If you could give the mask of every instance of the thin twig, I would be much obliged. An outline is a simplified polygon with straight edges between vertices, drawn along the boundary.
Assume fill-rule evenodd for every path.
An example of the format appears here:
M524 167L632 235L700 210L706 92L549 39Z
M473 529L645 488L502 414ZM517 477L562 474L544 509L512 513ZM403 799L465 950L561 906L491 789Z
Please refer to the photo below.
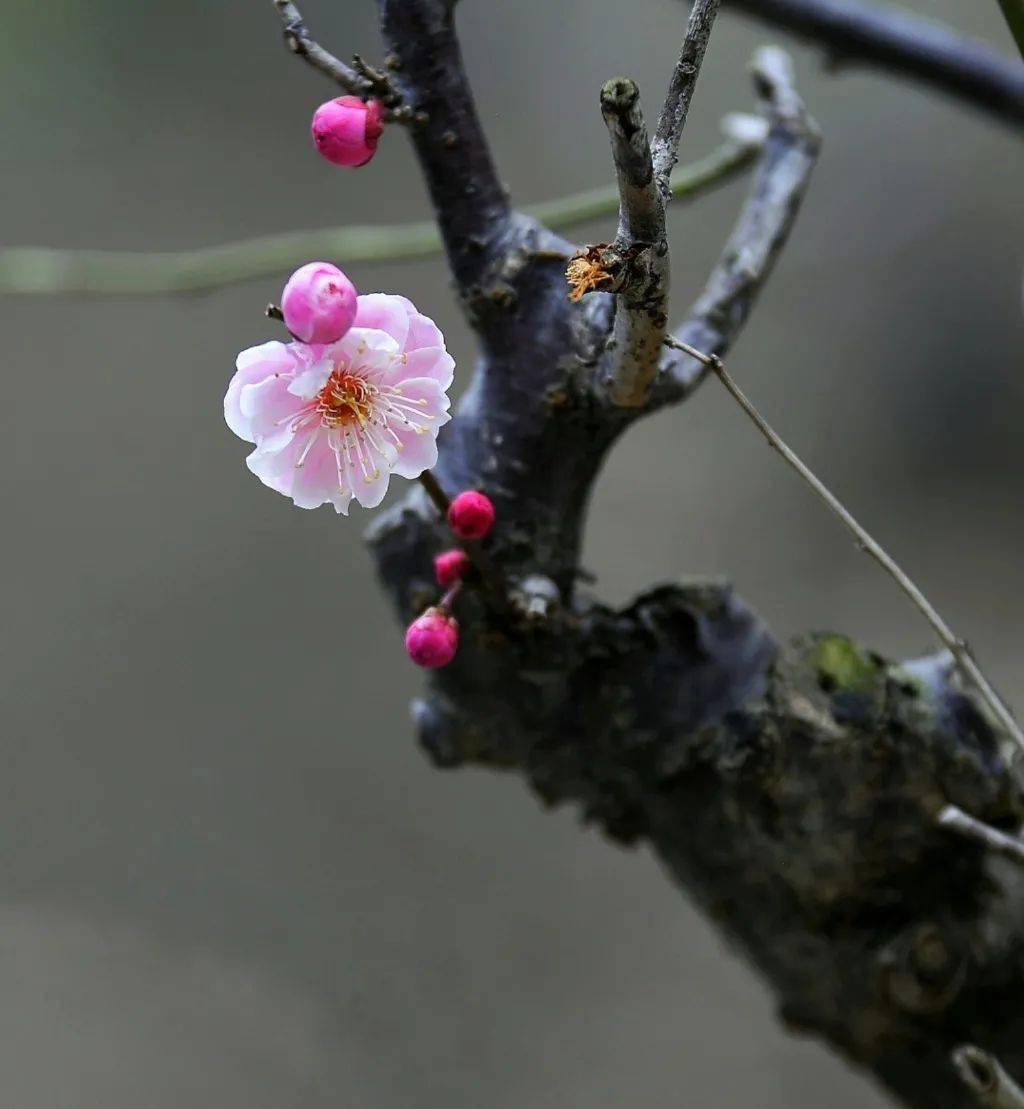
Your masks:
M609 366L604 380L610 401L617 406L638 407L644 403L647 387L656 374L667 323L666 309L670 268L665 226L665 202L656 185L651 149L636 83L626 77L606 81L600 96L601 112L609 133L620 199L618 229L612 255L619 271L614 292L618 293Z
M678 60L672 76L652 146L653 158L656 180L663 197L667 197L669 177L678 157L678 149L693 93L718 9L720 0L693 0L686 31Z
M992 851L1012 859L1017 863L1024 864L1024 840L1003 832L972 816L953 804L947 804L939 813L936 819L939 825L977 842Z
M723 354L741 330L758 295L770 275L794 225L820 149L821 139L817 126L807 112L795 88L791 61L779 48L763 47L756 51L750 69L770 130L757 166L748 195L733 230L704 289L676 334L681 340L706 351ZM667 352L650 396L650 409L686 399L704 379L707 371L700 363L674 350Z
M1024 125L1024 69L1020 63L937 22L902 11L857 0L725 0L731 7L824 46L831 59L861 63L912 78L982 109L997 118L1018 126Z
M960 1079L974 1094L980 1104L994 1109L1024 1109L1024 1092L1006 1072L994 1056L973 1045L966 1044L958 1047L952 1052L952 1061Z
M250 280L286 273L312 258L322 257L341 265L372 261L402 260L439 254L442 242L434 221L391 225L356 225L281 233L216 246L176 252L79 251L21 246L0 251L0 294L150 295L185 292L203 292ZM754 162L761 143L728 141L701 159L676 171L671 195L679 201L695 199L730 181ZM534 205L525 211L554 230L615 213L619 203L618 190L613 185L583 191Z
M304 59L312 66L332 79L344 90L354 95L366 97L374 91L372 82L323 48L312 38L296 5L288 0L273 0L284 25L284 36L286 44L291 51Z
M600 102L602 117L608 130L616 172L620 203L620 214L617 244L622 251L636 244L651 244L664 237L664 204L655 186L652 156L638 86L630 78L616 78L606 82L601 89Z
M879 564L923 615L996 718L1024 753L1024 735L1007 707L983 674L964 640L957 636L918 587L881 546L852 515L838 499L788 446L761 415L727 371L718 355L708 355L671 336L665 342L700 362L714 373L768 442L795 471L855 538L859 547Z

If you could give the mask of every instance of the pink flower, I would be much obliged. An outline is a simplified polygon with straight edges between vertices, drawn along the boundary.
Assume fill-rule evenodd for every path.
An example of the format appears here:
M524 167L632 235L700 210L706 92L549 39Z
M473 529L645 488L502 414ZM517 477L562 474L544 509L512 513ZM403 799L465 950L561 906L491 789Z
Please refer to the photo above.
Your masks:
M327 262L310 262L296 270L286 284L282 296L281 307L285 325L296 338L304 342L331 343L341 338L354 325L357 309L357 294L354 286L339 268Z
M325 102L317 109L312 120L311 130L314 143L318 151L327 161L340 166L356 167L366 164L373 157L383 128L380 102L373 100L365 102L355 96L345 96Z
M403 297L383 293L359 296L355 325L338 341L330 345L270 342L241 352L224 400L225 419L232 431L257 447L247 458L247 467L265 483L305 509L329 503L345 515L353 498L365 507L376 507L386 494L391 472L412 479L437 463L436 433L449 419L447 389L452 382L454 364L438 328Z

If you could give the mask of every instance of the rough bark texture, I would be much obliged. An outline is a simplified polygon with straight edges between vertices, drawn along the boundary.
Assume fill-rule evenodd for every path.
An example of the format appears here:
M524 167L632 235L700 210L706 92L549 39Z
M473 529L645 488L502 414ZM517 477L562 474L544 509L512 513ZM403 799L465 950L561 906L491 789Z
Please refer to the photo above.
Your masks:
M570 802L619 843L650 843L675 881L698 902L774 990L782 1018L795 1029L815 1033L876 1076L910 1107L967 1109L972 1097L951 1073L949 1050L965 1040L997 1053L1011 1073L1024 1074L1024 924L1019 905L1024 885L1005 860L985 860L979 847L936 826L936 814L947 802L1004 829L1024 817L1024 799L997 736L942 659L892 664L841 636L818 636L784 649L726 584L706 582L656 588L617 611L580 588L578 558L588 496L608 448L639 413L609 406L595 387L613 313L605 293L569 303L563 273L571 246L508 208L472 105L446 0L379 0L394 80L410 107L429 116L414 138L443 232L459 296L481 340L479 364L456 418L443 434L438 477L446 488L484 487L495 501L500 523L489 543L491 554L521 591L548 598L546 618L496 612L474 591L459 599L462 645L455 663L435 675L415 712L420 742L438 766L480 765L519 771L546 804ZM682 335L697 346L722 352L740 326L788 230L818 142L813 126L785 90L775 97L774 128L737 230ZM369 538L385 585L404 620L435 599L430 560L448 541L422 490L377 520ZM700 378L692 364L665 359L656 403L682 399Z

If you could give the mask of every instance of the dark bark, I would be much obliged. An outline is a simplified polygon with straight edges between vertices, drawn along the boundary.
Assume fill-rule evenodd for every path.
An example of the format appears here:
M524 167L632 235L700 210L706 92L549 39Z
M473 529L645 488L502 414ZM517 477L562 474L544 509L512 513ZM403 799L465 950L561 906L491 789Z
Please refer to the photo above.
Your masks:
M594 384L613 314L605 293L571 305L562 273L571 248L549 232L508 210L462 72L448 4L437 0L381 0L384 29L404 99L430 118L414 134L461 299L480 338L480 363L456 418L442 433L438 478L446 488L484 487L496 503L499 522L488 548L515 588L550 597L544 620L517 609L498 611L477 591L464 592L456 607L463 639L456 662L430 677L428 696L415 707L420 743L438 766L478 765L519 771L546 805L570 802L618 843L650 843L671 874L766 979L789 1026L819 1035L883 1082L910 1107L964 1109L972 1103L949 1066L950 1048L969 1040L997 1053L1011 1073L1024 1074L1024 922L1017 907L1024 888L1017 872L936 825L936 813L949 802L998 827L1011 828L1024 814L1024 800L997 735L941 659L893 665L840 636L815 637L782 649L755 615L723 583L681 584L652 590L618 611L580 589L578 559L588 496L608 448L637 415L608 405ZM735 336L791 225L818 144L815 130L784 85L761 90L773 103L773 133L730 246L690 319L690 342L723 352ZM430 560L449 538L421 489L376 522L369 536L383 582L405 620L436 599ZM659 403L685 396L695 379L683 364L666 360ZM751 246L741 266L736 249Z

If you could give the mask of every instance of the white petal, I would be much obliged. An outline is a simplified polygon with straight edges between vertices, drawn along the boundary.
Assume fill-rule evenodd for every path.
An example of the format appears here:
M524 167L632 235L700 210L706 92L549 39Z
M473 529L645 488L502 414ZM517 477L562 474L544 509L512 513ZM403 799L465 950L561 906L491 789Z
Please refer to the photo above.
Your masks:
M230 382L224 398L224 416L229 427L238 437L254 442L250 420L240 409L240 396L244 388L258 383L276 374L289 375L295 371L297 361L291 347L279 342L273 341L242 351L236 359L236 371Z
M406 352L410 353L421 348L432 347L445 349L444 339L440 331L430 318L414 310L410 315L409 331L405 346Z
M289 392L298 397L307 400L314 398L326 384L333 371L333 366L330 360L326 357L305 367L297 372L289 385Z
M406 298L384 293L360 295L357 302L356 329L372 328L388 334L396 343L399 351L404 348L409 329L411 304Z
M402 444L392 468L393 473L408 479L418 478L425 470L431 469L436 465L438 454L436 434L419 435L409 430L396 431Z
M376 508L383 500L388 488L390 476L390 464L372 448L366 451L369 457L370 476L365 478L358 469L352 478L354 498L365 508Z
M321 430L313 446L306 454L301 466L295 467L291 491L292 499L298 507L312 509L326 503L333 503L333 499L339 491L334 455L328 446L326 434Z
M289 378L272 376L261 382L244 386L240 392L238 406L239 410L248 423L252 441L262 444L265 438L277 435L283 428L287 428L303 406L303 401L289 392Z
M453 358L443 349L434 347L425 347L408 353L394 365L384 379L390 384L399 385L407 378L428 378L436 381L442 390L449 388L453 379L455 362Z

